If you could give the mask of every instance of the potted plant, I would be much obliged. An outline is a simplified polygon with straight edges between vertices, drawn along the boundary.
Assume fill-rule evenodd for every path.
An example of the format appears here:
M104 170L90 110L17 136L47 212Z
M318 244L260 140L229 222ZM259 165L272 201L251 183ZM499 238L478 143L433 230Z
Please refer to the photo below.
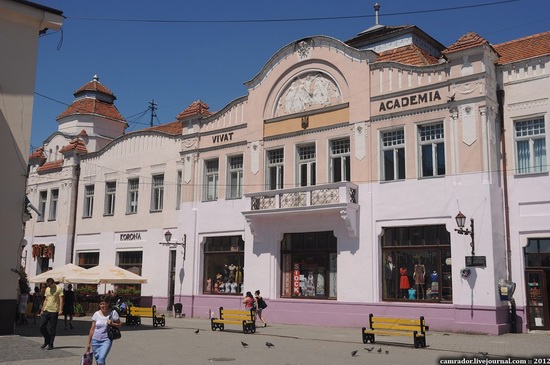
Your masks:
M74 306L74 312L76 317L80 317L85 316L85 311L83 307L80 303L76 303Z

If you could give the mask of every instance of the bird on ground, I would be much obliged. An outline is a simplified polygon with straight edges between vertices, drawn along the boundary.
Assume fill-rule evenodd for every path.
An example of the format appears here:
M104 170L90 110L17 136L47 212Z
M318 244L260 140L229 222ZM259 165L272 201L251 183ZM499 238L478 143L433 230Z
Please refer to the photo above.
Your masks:
M243 347L247 347L248 345L248 344L242 341L241 342L241 343Z
M372 352L374 349L374 347L370 347L372 348L365 348L365 350L369 351L367 352Z
M200 330L198 329L195 331L193 332L196 334L198 334Z
M358 351L356 350L355 350L351 352L351 356L354 357L356 356Z
M266 344L266 346L270 348L270 347L274 347L274 344L273 344L269 342L264 343Z
M484 356L487 356L488 354L488 352L481 351L478 353Z
M376 351L380 354L382 352L382 348L380 348Z
M387 350L385 351L386 355L389 355L389 350Z

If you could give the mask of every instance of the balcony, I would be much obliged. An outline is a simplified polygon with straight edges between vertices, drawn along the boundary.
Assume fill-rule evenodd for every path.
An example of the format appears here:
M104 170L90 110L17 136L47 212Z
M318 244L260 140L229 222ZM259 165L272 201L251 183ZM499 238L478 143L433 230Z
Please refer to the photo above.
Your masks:
M337 211L340 215L346 225L350 237L356 237L358 202L358 186L349 182L330 183L329 184L252 193L245 194L246 199L250 201L250 211L242 212L253 231L254 220L260 217L272 216L283 214L302 214L310 212L329 211Z

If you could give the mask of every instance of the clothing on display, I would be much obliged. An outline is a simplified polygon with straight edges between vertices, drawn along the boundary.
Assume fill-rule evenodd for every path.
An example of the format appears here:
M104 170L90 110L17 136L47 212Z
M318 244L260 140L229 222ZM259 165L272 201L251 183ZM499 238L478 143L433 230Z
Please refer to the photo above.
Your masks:
M413 277L414 280L416 285L421 285L425 283L425 268L423 264L416 264L414 268L414 272Z
M325 282L323 274L319 272L317 275L316 292L317 295L324 295L325 293Z
M408 299L411 300L412 300L416 299L416 290L412 288L411 287L408 291L408 295L409 295Z
M400 268L400 289L408 289L411 287L408 276L407 275L407 269L405 268Z
M307 287L307 296L315 296L315 286L314 277L312 272L309 272L307 280L306 289Z
M384 278L386 282L387 294L390 298L394 296L394 291L395 283L394 285L395 275L395 265L394 267L392 260L390 255L384 269Z

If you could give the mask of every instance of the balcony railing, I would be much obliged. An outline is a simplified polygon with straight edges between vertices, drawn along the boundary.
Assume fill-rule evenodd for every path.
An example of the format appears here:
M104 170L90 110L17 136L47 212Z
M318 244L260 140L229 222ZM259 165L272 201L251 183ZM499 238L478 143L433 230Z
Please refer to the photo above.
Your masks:
M319 207L329 205L336 205L357 204L357 185L347 182L342 182L328 184L270 191L246 194L251 200L251 211L286 209L309 207Z

